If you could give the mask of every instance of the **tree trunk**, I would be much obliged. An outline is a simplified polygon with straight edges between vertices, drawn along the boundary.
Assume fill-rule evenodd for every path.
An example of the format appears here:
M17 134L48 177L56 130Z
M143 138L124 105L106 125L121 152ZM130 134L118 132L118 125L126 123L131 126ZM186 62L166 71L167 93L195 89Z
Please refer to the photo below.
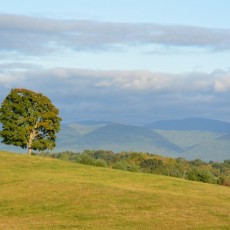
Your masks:
M31 156L32 148L28 146L28 156Z
M32 149L33 135L34 131L33 130L30 134L30 136L27 144L28 152L28 156L31 156Z
M38 120L35 125L33 130L31 131L27 145L28 151L28 156L31 156L32 148L32 143L35 137L37 136L38 132L36 132L36 128L38 127Z

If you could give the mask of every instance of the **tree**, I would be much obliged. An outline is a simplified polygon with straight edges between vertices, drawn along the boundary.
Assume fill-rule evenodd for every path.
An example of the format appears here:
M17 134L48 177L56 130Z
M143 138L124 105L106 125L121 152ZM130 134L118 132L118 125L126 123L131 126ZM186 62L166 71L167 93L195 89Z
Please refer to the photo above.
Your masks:
M187 179L190 180L203 182L208 183L217 183L218 181L218 180L213 174L210 170L203 168L198 167L194 167L190 169L187 174Z
M49 98L40 93L38 93L25 89L12 89L8 95L3 102L0 111L0 121L2 124L2 129L0 132L2 138L2 142L9 145L13 145L28 149L28 155L31 155L31 150L40 150L53 149L55 146L56 134L60 129L60 124L61 118L58 116L59 112L57 108L53 105Z
M151 158L147 159L146 159L141 162L140 163L140 167L145 171L143 172L156 173L160 173L163 168L163 161L159 159Z

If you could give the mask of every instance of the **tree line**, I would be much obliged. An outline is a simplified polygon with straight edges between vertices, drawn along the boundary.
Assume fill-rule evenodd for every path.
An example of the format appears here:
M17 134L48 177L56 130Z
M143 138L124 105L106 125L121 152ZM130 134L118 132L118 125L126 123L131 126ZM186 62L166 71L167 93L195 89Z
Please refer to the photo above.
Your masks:
M230 186L230 160L226 160L222 162L215 162L211 161L207 163L199 159L193 160L187 160L183 158L174 158L161 156L159 155L142 152L126 152L114 153L113 151L101 150L86 150L82 152L72 152L68 151L57 153L39 153L38 155L46 156L79 163L89 165L101 167L109 167L115 169L123 170L127 171L145 173L149 173L163 175L181 178L189 180L223 185Z

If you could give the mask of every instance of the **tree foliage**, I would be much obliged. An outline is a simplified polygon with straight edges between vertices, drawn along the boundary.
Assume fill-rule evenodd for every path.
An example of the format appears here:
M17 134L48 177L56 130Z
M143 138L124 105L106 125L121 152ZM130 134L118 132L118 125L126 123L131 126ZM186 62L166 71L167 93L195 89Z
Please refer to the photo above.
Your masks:
M58 116L59 112L57 108L53 105L49 98L40 93L38 93L25 89L12 89L8 95L3 102L0 111L0 121L2 124L2 129L0 132L2 138L2 142L6 144L11 145L19 146L23 148L28 148L28 155L30 155L32 150L40 150L53 149L55 146L56 134L60 129L60 124L61 118Z

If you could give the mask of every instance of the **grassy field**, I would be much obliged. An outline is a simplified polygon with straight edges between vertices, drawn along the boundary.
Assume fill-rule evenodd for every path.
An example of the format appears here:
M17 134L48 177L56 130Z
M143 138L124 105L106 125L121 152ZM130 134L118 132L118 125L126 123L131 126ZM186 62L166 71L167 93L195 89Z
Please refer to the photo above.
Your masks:
M24 155L0 152L0 228L5 230L12 229L80 229L143 229L230 229L230 188L222 186L193 182L162 176L146 174L140 174L104 168L91 167L69 162L35 156L29 158Z

